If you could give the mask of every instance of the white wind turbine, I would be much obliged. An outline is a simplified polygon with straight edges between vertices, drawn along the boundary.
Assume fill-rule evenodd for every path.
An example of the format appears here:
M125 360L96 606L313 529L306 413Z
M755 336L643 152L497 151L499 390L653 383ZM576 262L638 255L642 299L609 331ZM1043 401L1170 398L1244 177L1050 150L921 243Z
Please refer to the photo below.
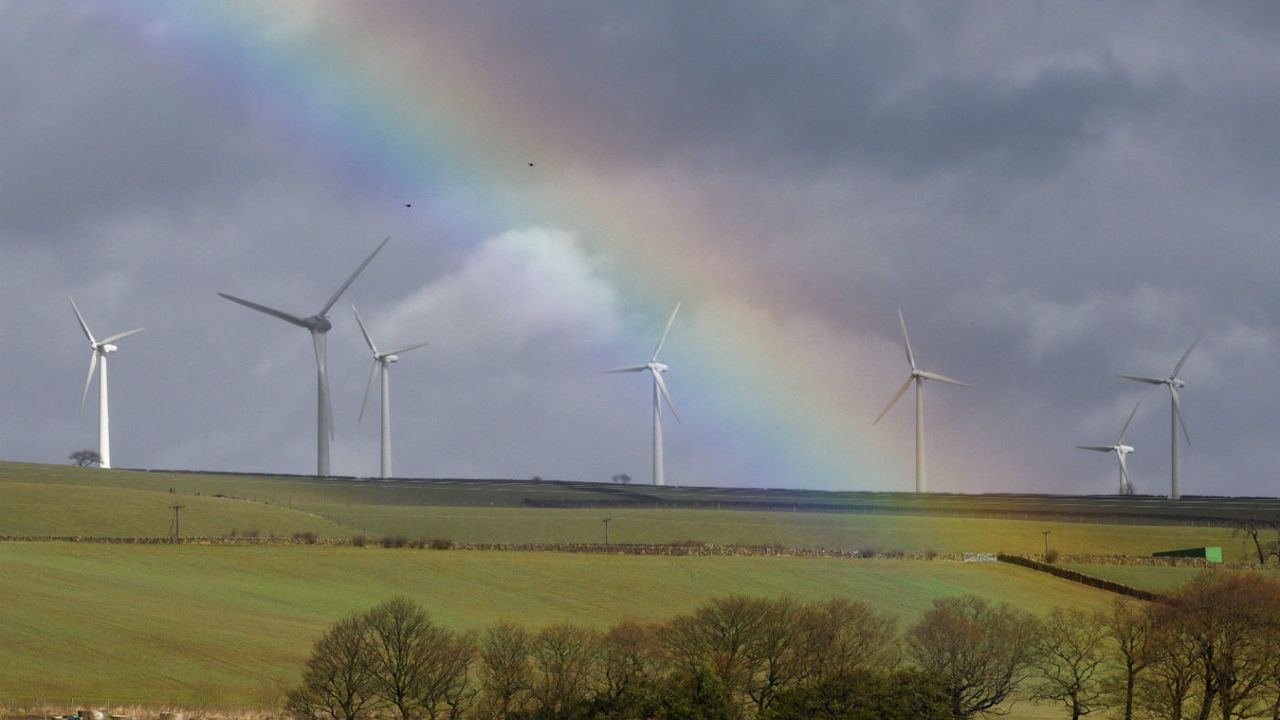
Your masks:
M610 369L601 371L606 373L642 372L647 370L652 374L653 383L653 485L660 486L665 484L664 471L661 416L663 400L678 422L679 418L662 375L670 369L666 364L657 361L681 304L677 303L656 346L649 362L641 365Z
M380 352L369 334L354 304L351 305L352 309L361 332L373 356L373 364L371 373L361 405L360 420L362 420L370 391L377 376L381 373L381 461L380 470L382 478L392 477L391 444L389 378L389 365L399 361L398 355L429 345L425 342L389 352Z
M916 474L915 493L927 492L925 464L924 437L923 388L924 380L930 380L972 388L972 385L938 374L918 369L910 344L902 311L899 309L898 314L903 335L906 354L910 368L910 374L907 380L876 419L873 425L877 424L906 392L913 383L915 384L916 418Z
M1119 377L1153 385L1167 385L1171 398L1171 488L1169 498L1177 500L1180 496L1180 446L1178 438L1178 428L1180 424L1186 441L1190 444L1189 432L1182 414L1179 391L1186 384L1179 376L1184 365L1201 338L1197 337L1178 362L1170 376L1165 378L1127 375L1119 375Z
M109 420L107 354L114 352L118 349L114 343L128 336L141 332L143 327L107 337L100 341L95 340L73 299L68 296L82 331L90 344L91 356L88 374L82 395L82 408L87 398L87 394L95 371L100 361L101 365L99 393L99 444L100 468L111 468Z
M383 240L337 290L319 312L309 317L303 318L224 293L217 293L226 299L285 321L308 330L312 337L318 373L317 475L330 476L329 443L333 436L332 415L326 366L326 333L333 327L326 314L358 276L390 239Z
M1124 444L1124 439L1128 429L1143 400L1139 399L1123 427L1115 445L1109 446L1076 446L1080 449L1102 452L1114 452L1118 460L1120 476L1119 495L1133 495L1133 485L1127 471L1126 456L1135 450L1132 446Z

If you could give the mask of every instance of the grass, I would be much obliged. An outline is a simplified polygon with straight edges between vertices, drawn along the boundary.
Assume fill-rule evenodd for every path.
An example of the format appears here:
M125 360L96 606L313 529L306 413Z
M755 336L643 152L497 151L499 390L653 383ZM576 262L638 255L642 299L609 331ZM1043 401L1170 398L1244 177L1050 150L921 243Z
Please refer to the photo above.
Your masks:
M934 598L972 593L1038 612L1055 606L1102 607L1111 599L1106 593L1011 566L939 562L741 557L664 557L287 546L124 546L54 543L0 543L0 697L15 701L61 698L104 703L164 702L225 707L271 705L296 677L312 641L335 619L401 593L423 602L438 622L454 628L480 628L506 617L534 626L572 621L602 627L623 619L661 620L722 594L791 595L804 599L849 596L897 614L904 625L917 619Z
M1198 575L1205 572L1260 572L1256 570L1239 570L1219 568L1207 569L1192 567L1135 566L1090 564L1064 564L1065 568L1075 570L1084 574L1153 592L1166 593L1177 590ZM1280 572L1273 568L1262 571L1277 576Z
M652 507L651 498L686 491L726 501L749 491L496 482L388 483L296 477L235 476L91 470L59 466L0 463L0 534L57 535L165 536L170 532L171 504L182 504L184 535L224 535L234 528L284 536L311 531L322 537L399 534L412 538L446 538L461 542L538 543L590 543L603 541L602 516L611 516L610 539L620 543L665 543L691 541L725 544L917 551L1040 553L1043 548L1042 530L1050 530L1052 546L1065 554L1149 554L1159 549L1220 544L1229 558L1244 557L1242 544L1223 527L1185 524L1117 524L1112 516L1108 522L1070 522L1059 519L1018 519L880 512L812 512ZM637 499L633 506L585 507L534 507L568 499L578 502L603 497ZM792 493L812 504L819 495L847 503L851 494ZM761 491L772 503L784 497L783 491ZM1101 508L1111 501L1094 500Z

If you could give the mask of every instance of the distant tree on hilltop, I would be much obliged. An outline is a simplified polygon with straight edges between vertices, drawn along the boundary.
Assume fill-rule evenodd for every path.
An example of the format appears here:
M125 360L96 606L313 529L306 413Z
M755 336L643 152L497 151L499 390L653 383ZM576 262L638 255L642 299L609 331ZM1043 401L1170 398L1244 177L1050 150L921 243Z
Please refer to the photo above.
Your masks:
M97 451L89 449L83 449L71 453L68 457L77 467L86 467L103 462L101 456Z

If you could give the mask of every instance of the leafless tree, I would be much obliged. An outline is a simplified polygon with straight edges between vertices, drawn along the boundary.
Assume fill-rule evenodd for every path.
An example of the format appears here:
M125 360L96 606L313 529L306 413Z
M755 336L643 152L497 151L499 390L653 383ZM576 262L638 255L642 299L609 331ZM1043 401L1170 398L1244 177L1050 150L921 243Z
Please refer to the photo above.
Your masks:
M1066 705L1073 720L1089 714L1102 705L1103 691L1103 667L1106 657L1105 652L1106 630L1101 617L1082 610L1055 608L1039 627L1037 658L1034 665L1038 677L1033 693L1037 699L1061 702Z
M467 697L468 670L475 654L474 640L470 636L457 634L433 624L422 607L408 598L399 597L385 602L369 611L363 618L367 628L374 679L373 692L402 720L417 720L424 718L456 717Z
M898 664L900 649L896 642L896 620L893 616L878 614L867 604L842 598L809 604L801 610L800 621L811 667L806 671L810 679L838 676L848 676L859 670L892 668Z
M359 617L344 618L334 624L313 647L311 656L307 662L301 685L288 694L286 707L293 716L310 720L363 720L371 716L375 708L375 700L372 690L373 677L365 626Z
M995 606L978 597L967 596L934 600L934 605L905 637L909 657L922 672L940 685L947 699L953 719L959 720L990 711L1003 704L1026 677L1036 656L1037 621L1028 614L1003 604Z
M599 639L599 655L601 685L598 694L609 707L624 711L638 700L644 689L656 679L659 671L653 628L633 622L624 622L614 626Z
M713 600L691 614L675 618L659 629L659 639L675 670L689 677L695 677L709 669L718 679L735 702L742 704L748 700L748 686L755 673L754 659L750 649L767 614L768 601L742 596L728 596Z
M532 640L528 630L508 622L502 622L486 630L481 637L479 645L479 675L482 697L482 717L505 718L514 712L523 710L532 684L532 669L530 659L532 651Z
M1113 669L1106 682L1110 695L1121 709L1121 720L1132 720L1134 713L1134 698L1136 685L1139 675L1145 670L1150 659L1148 648L1151 636L1151 613L1132 600L1119 596L1113 603L1111 609L1099 618L1117 662L1112 663Z
M560 624L547 627L538 633L533 640L533 682L531 692L536 716L546 718L571 718L589 700L595 681L598 634L586 628L570 624Z

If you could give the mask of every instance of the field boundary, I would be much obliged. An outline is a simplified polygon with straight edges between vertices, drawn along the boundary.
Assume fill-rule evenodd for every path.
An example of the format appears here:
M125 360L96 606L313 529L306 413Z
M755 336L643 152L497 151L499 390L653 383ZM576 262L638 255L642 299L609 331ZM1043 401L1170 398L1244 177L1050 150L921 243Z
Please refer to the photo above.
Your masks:
M1106 580L1020 556L1002 554L997 555L998 561L1017 565L1106 591L1149 602L1163 602L1168 600L1167 596L1136 588L1112 581Z

